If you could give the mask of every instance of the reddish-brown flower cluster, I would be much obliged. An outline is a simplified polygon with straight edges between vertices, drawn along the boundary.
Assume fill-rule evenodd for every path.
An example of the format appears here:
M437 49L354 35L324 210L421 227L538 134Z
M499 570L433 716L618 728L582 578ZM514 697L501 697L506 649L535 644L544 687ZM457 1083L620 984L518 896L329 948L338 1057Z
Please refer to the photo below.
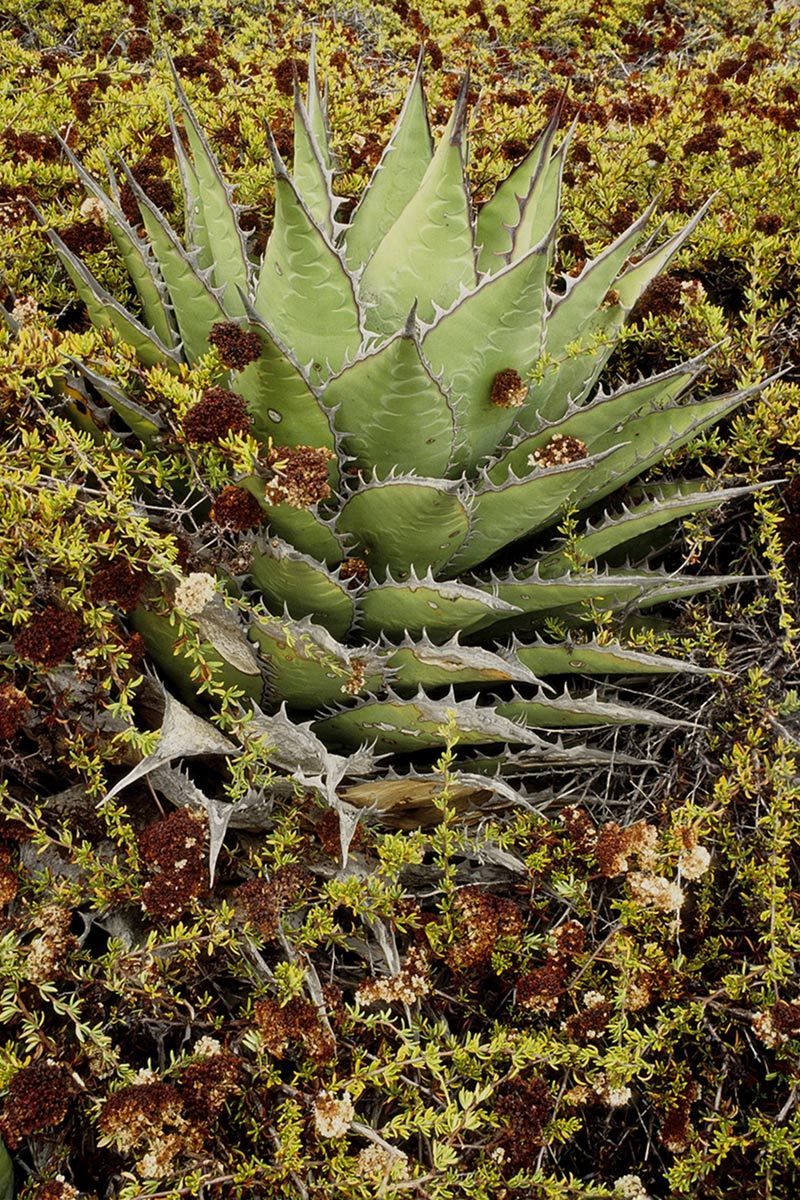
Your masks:
M571 805L564 808L561 812L560 817L566 833L576 852L585 855L593 852L595 848L598 834L597 827L586 809L575 805Z
M315 831L318 840L324 852L330 857L337 860L341 857L340 819L338 814L333 808L327 808L316 822ZM353 850L363 847L365 839L364 827L359 823L356 828L350 844Z
M16 1149L27 1135L57 1126L65 1119L70 1108L75 1086L68 1070L54 1062L38 1061L18 1071L10 1080L0 1123L0 1135L10 1149Z
M233 322L218 322L212 325L208 339L210 344L215 347L223 365L234 370L242 370L261 356L261 342L257 334L248 332Z
M641 867L646 868L652 864L657 838L657 829L643 821L638 821L624 828L614 822L610 822L603 826L598 837L595 853L600 873L609 879L630 869L630 860L636 857Z
M523 406L528 393L528 385L514 368L506 368L496 374L493 381L490 396L491 403L499 407L507 408Z
M145 911L155 919L167 922L176 920L195 900L206 892L208 883L208 869L205 850L206 830L202 820L185 809L179 809L144 829L139 838L139 850L143 862L149 869L150 877L142 887L142 904Z
M529 457L529 465L543 470L565 465L585 458L588 453L587 445L579 439L568 435L556 435L550 439L546 445L534 451Z
M516 162L523 159L528 149L528 145L523 139L517 138L508 138L500 145L500 152L503 158L511 162Z
M258 527L264 523L265 515L256 498L247 490L231 484L222 490L215 498L210 511L211 520L220 527L240 532Z
M317 1009L311 1002L301 997L294 997L282 1008L276 1000L267 997L254 1005L254 1020L268 1052L278 1059L284 1058L291 1047L298 1047L317 1063L323 1063L331 1060L335 1053L335 1044L332 1034L321 1019Z
M22 130L16 131L9 127L4 130L2 137L2 142L9 155L17 156L21 155L34 161L46 163L56 161L60 155L60 148L57 140L54 136Z
M81 622L75 614L50 605L33 617L14 639L14 649L20 657L49 668L63 661L74 649L78 643L81 630Z
M218 442L229 434L246 434L251 427L251 419L248 413L246 403L242 396L221 387L213 386L205 390L200 401L187 411L182 422L183 432L189 442L198 444Z
M673 276L665 275L657 277L648 285L635 305L631 315L631 324L639 326L650 316L673 316L680 312L682 292L681 281Z
M18 876L12 864L12 854L11 847L5 843L0 842L0 907L8 904L14 899L17 893L19 884Z
M758 215L754 222L754 229L759 232L769 235L775 235L782 227L784 222L780 214L772 212L763 212Z
M254 879L243 884L235 891L235 898L247 919L265 940L271 940L277 935L281 917L287 906L307 892L312 882L309 872L298 866L287 865L277 870L270 880Z
M692 1103L697 1099L698 1091L695 1082L689 1082L682 1090L678 1098L671 1102L668 1107L660 1128L660 1141L665 1148L674 1153L679 1153L686 1150L691 1136L691 1129L690 1120Z
M553 956L542 965L532 969L520 977L516 986L516 1000L520 1007L534 1011L554 1012L564 991L569 969L567 961L560 957Z
M91 115L92 111L91 97L97 89L97 82L93 79L83 79L71 85L69 91L69 100L75 116L79 122L87 121Z
M686 157L697 154L712 153L716 151L725 133L724 127L716 123L709 123L699 132L688 139L684 144L683 150Z
M127 41L127 56L131 62L141 63L145 61L152 55L153 49L153 43L151 38L146 33L138 32L131 35Z
M328 463L334 459L334 454L326 448L299 445L291 447L279 446L271 448L263 460L264 465L274 473L265 486L265 498L271 505L284 504L294 508L308 508L328 498L331 493L328 477Z
M30 702L25 694L10 683L0 684L0 740L8 740L14 737L22 726L26 715L30 708Z
M214 60L215 54L202 50L194 52L176 56L174 60L176 70L184 77L191 79L203 78L209 91L216 96L225 86L224 78ZM212 46L212 50L217 49Z
M502 1161L507 1170L514 1171L526 1167L534 1166L543 1143L543 1130L553 1111L553 1098L547 1083L539 1077L533 1076L527 1079L519 1077L509 1080L500 1087L494 1110L501 1123L498 1146L504 1151Z
M125 559L120 557L111 561L105 566L97 570L93 576L89 589L89 596L94 602L113 604L126 612L134 610L139 601L147 581L146 573L135 568Z
M607 1001L598 1001L590 1004L581 1011L567 1018L564 1024L565 1032L571 1041L581 1044L596 1041L606 1029L612 1014L612 1007Z
M184 1114L182 1097L176 1087L159 1080L125 1086L112 1094L103 1107L98 1122L102 1132L120 1152L140 1155L138 1165L139 1173L149 1177L163 1177L179 1155L196 1153L202 1145L202 1137L197 1129L188 1122Z
M522 933L523 925L521 913L513 901L495 895L476 886L468 886L458 891L454 901L455 935L454 943L447 951L447 961L452 970L459 972L488 967L498 941L502 937L517 937Z
M293 95L295 80L304 82L307 78L307 64L302 59L287 57L280 61L273 69L272 73L276 87L280 94L290 97Z
M104 225L91 221L86 222L74 222L60 231L60 237L70 251L79 256L96 253L108 247L110 243L110 236Z
M369 579L369 568L366 562L362 559L355 557L348 557L341 564L339 570L339 576L342 581L352 581L353 584L366 585Z
M26 1200L79 1200L80 1194L72 1185L63 1180L49 1180L37 1186L34 1192L30 1193L26 1192Z
M164 212L170 211L174 205L174 194L171 184L164 176L160 163L152 158L146 158L131 169L131 173L137 183L157 208ZM120 205L125 216L132 225L141 224L141 215L133 187L126 181L120 189Z
M645 149L649 160L658 164L665 162L667 157L667 152L665 148L658 143L651 142L646 144Z
M181 1074L179 1084L185 1115L192 1124L202 1128L220 1115L228 1098L238 1090L243 1075L242 1064L235 1054L221 1049L218 1053L209 1054L190 1063Z

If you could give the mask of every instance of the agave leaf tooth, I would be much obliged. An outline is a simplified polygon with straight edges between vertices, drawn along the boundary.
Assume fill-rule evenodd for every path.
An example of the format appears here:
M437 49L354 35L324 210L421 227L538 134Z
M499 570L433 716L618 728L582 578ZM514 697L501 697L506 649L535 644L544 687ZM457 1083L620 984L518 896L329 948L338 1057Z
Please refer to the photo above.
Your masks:
M426 476L443 476L451 459L455 430L455 417L448 398L434 379L423 357L414 326L413 309L404 329L395 337L329 381L322 396L327 404L337 406L333 426L344 435L344 448L360 469L388 473L393 467L400 472L414 471Z
M101 203L105 211L107 227L138 293L145 318L164 345L175 347L175 332L170 316L169 299L150 248L141 238L120 209L118 201L118 190L114 181L115 194L113 200L77 159L65 141L59 137L62 149L87 192ZM114 178L109 166L110 180Z
M477 287L460 298L423 334L422 347L434 373L441 376L458 407L458 442L461 447L454 462L454 469L473 469L476 463L493 451L519 418L520 409L499 407L490 400L495 376L502 370L514 369L524 380L540 356L544 336L547 263L546 245L542 243L516 262L483 279Z
M361 267L368 261L378 244L418 189L434 152L425 103L422 69L423 52L420 51L415 72L395 127L372 176L355 209L344 237L344 252L350 268Z
M495 484L484 471L476 489L470 518L469 535L447 565L448 574L455 574L474 568L508 544L538 531L557 521L564 508L575 494L580 494L605 458L613 454L614 450L610 448L575 461L546 469L534 468L527 476L517 477L511 472L503 483Z
M412 566L418 570L439 569L448 561L466 536L469 525L469 514L462 490L454 481L391 474L385 479L374 478L344 500L337 521L337 530L356 537L357 555L364 558L375 575L379 577L390 569L396 578L409 575Z
M669 729L692 728L692 723L671 717L659 711L617 701L604 701L600 699L596 690L585 696L572 696L566 687L561 695L554 697L541 694L530 697L524 697L514 689L510 700L494 699L495 711L509 719L522 721L529 726L542 729L559 728L577 728L611 724L645 724Z
M268 128L267 135L275 173L275 215L273 228L262 262L254 299L254 308L292 350L299 361L314 363L313 379L318 382L331 372L340 370L349 356L357 354L362 340L362 318L352 278L338 252L306 207L284 165Z
M532 430L510 436L510 441L486 467L488 477L497 485L502 484L510 475L527 469L529 456L546 445L555 436L568 436L584 441L590 454L602 446L606 447L609 439L624 440L625 422L638 413L647 410L654 411L661 406L676 401L693 383L705 366L705 356L700 356L665 371L624 385L611 393L605 393L601 388L593 400L581 405L568 401L561 417L553 420L543 419L532 425Z
M139 206L148 236L169 294L185 356L191 364L207 353L209 333L214 322L226 321L226 313L221 304L221 292L212 287L210 276L193 262L191 254L187 253L161 212L145 193L125 164L121 163L122 168Z
M367 321L370 328L382 332L393 332L401 324L416 297L421 321L431 320L433 304L448 305L458 298L461 283L474 287L477 281L471 203L464 175L464 149L466 106L468 91L465 79L449 123L417 189L378 244L362 272L360 288L363 301L368 308Z
M559 545L539 558L541 571L556 573L566 568L575 553L585 560L596 559L665 525L696 513L719 507L729 501L751 493L764 485L714 490L704 486L706 480L696 480L693 484L672 493L656 486L649 488L651 495L638 503L622 507L620 512L605 515L596 525L589 524L569 547L569 553Z
M180 361L178 351L170 346L165 345L154 330L146 327L105 290L94 275L78 257L72 253L54 230L45 228L45 233L71 279L81 300L85 303L93 324L100 329L113 329L123 341L134 347L144 366L160 365L176 369ZM38 220L45 224L43 216L35 209Z
M262 739L266 747L269 761L281 769L290 772L301 772L306 776L321 775L325 772L329 756L328 749L313 731L311 722L303 722L289 716L284 702L274 714L265 714L256 704L253 709L254 714L248 726L248 732Z
M233 190L225 181L216 158L210 147L185 93L171 58L167 57L184 120L184 126L193 158L193 166L197 182L197 195L202 209L203 223L211 252L216 284L224 289L226 308L234 315L240 315L238 289L249 292L251 269L244 236L238 224L232 200Z
M100 375L79 359L65 354L66 359L93 387L145 445L150 445L164 429L164 422L159 414L146 409L134 401L111 380Z
M264 492L264 480L257 475L238 479L239 485L253 495L264 510L271 533L290 543L298 550L324 563L329 567L339 564L347 555L348 545L335 526L334 521L323 516L318 507L298 509L286 504L272 505L267 502Z
M631 310L649 283L657 276L678 252L692 235L706 215L716 196L711 196L690 219L687 223L660 246L645 254L640 261L631 264L621 273L614 286L620 297L620 303L626 314Z
M478 271L491 274L506 264L513 247L513 234L520 220L520 207L549 161L552 146L562 113L564 94L561 98L542 133L525 157L499 185L494 194L478 212L476 220L476 243L478 247Z
M561 190L565 160L577 122L576 117L558 149L537 173L526 196L520 206L519 219L513 231L513 243L509 257L510 261L515 261L526 253L534 246L544 241L547 247L548 266L552 265L555 254L555 237L560 214Z
M339 568L332 572L322 563L278 538L256 540L249 574L272 611L282 612L285 607L292 618L308 616L323 626L337 639L345 638L353 623L355 606L351 588L337 576Z
M383 583L372 583L356 600L357 614L361 626L368 635L377 636L381 633L401 637L407 632L413 636L427 635L433 640L445 640L457 631L469 632L521 611L513 605L484 590L459 582L436 581L430 571L420 579L413 570L407 580L397 582L390 577Z
M240 749L212 724L193 712L164 690L164 711L159 740L153 752L145 757L107 792L102 802L106 803L135 781L177 758L204 756L234 756L241 753Z

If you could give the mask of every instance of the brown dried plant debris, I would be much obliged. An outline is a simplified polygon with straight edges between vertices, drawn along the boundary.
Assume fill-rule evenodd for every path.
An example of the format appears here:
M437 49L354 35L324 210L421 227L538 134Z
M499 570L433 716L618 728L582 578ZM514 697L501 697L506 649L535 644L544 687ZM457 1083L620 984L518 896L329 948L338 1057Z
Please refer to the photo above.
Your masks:
M40 1060L20 1070L11 1078L0 1118L0 1135L10 1149L16 1149L27 1136L59 1125L67 1116L72 1105L76 1087L71 1074L67 1069L51 1060Z
M206 825L203 819L185 809L179 809L145 828L139 836L139 852L149 875L142 888L142 906L145 912L156 920L167 922L174 921L208 890L208 866L206 850Z

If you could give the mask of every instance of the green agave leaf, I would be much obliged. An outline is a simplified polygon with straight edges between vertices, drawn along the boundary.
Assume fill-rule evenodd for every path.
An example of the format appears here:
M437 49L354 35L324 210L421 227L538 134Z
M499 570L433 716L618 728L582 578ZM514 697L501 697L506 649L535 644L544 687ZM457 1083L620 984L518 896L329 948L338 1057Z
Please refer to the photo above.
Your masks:
M294 143L292 173L297 190L311 216L320 228L332 239L334 232L334 202L331 186L331 174L323 159L322 152L311 126L310 116L301 98L298 85L295 81L294 98ZM316 111L321 112L321 105L317 105Z
M93 387L145 445L150 445L156 440L164 428L164 423L160 416L147 410L132 400L112 381L95 372L84 362L71 356L65 356L75 368Z
M755 489L751 487L709 490L705 480L683 481L676 485L652 486L648 488L649 495L639 503L611 515L606 515L602 521L577 537L568 549L555 549L539 558L539 569L544 574L559 574L568 568L575 554L585 561L597 559L664 525L699 512L717 508L731 500L750 493Z
M529 669L511 655L502 656L478 647L465 647L460 644L457 636L443 645L436 645L426 637L416 639L407 635L400 647L387 647L387 666L393 670L392 686L398 693L415 692L420 688L459 686L469 684L476 686L503 683L519 683L538 684L539 680Z
M156 335L166 345L174 349L175 339L173 327L168 308L167 296L152 254L146 243L141 239L118 206L83 167L64 140L59 139L64 152L87 192L103 205L106 216L106 224L139 296L145 318Z
M529 455L545 446L555 436L573 437L583 441L592 454L600 444L599 439L604 436L624 442L624 422L642 411L654 411L674 401L688 389L704 368L705 355L662 373L625 385L609 395L601 391L594 400L584 405L570 405L560 419L542 425L529 435L520 437L489 466L487 473L493 484L500 486L513 474L518 476L530 472Z
M171 108L168 103L167 108L170 127L184 200L184 244L195 252L197 268L202 271L211 269L213 265L213 252L204 218L198 177L179 133Z
M482 281L478 288L464 295L424 333L422 347L435 375L441 376L456 406L458 427L455 467L460 470L472 470L481 459L493 452L519 418L520 408L501 408L491 402L492 384L499 371L512 368L525 379L540 355L544 331L547 267L547 247L540 246L518 261Z
M516 695L511 701L495 702L495 711L510 720L519 721L536 728L573 728L599 725L634 724L646 724L668 728L690 727L690 723L673 719L661 712L616 701L601 701L595 692L588 696L574 698L565 690L562 696L555 697L539 696L529 699Z
M760 391L763 385L759 385L709 400L689 402L649 412L644 411L629 418L619 433L615 430L594 439L590 449L594 455L608 450L596 470L581 489L580 504L584 507L606 496L686 444L699 434L736 410L747 398Z
M102 286L85 265L72 253L54 230L47 229L46 234L73 283L80 298L85 304L92 322L97 328L114 330L124 342L134 347L139 358L145 366L161 365L173 368L178 366L179 358L177 352L163 343L154 330L147 329L112 296ZM38 219L44 224L44 218L37 212Z
M450 695L441 701L433 701L422 693L411 699L403 699L390 692L387 699L369 698L352 707L321 718L314 723L314 729L326 742L346 748L352 748L365 744L373 744L377 753L423 751L444 745L447 737L445 730L451 720L458 734L458 745L473 745L505 743L527 745L547 756L553 748L526 728L501 716L491 707L479 707L475 700L458 701Z
M613 642L601 643L594 639L585 642L571 641L552 643L539 640L531 644L523 644L514 639L513 650L517 659L537 675L571 674L606 675L668 674L680 672L706 674L707 670L686 661L648 653Z
M562 105L559 104L541 135L526 156L498 186L494 194L479 210L476 220L476 243L478 247L478 270L483 273L492 273L508 263L514 244L514 231L519 227L521 208L526 198L530 198L537 183L544 174L550 162L551 149L561 116ZM542 233L543 238L555 218L555 214Z
M234 615L226 610L209 605L205 613L196 618L204 661L220 664L215 670L216 677L221 677L225 685L240 688L252 701L261 701L264 684L257 660ZM192 676L192 662L176 647L177 633L168 616L140 604L131 615L131 624L142 637L149 653L186 703L195 709L198 705L198 679Z
M421 355L412 311L404 331L375 351L361 357L328 384L322 396L326 404L334 410L333 424L342 434L342 448L361 470L386 475L393 469L436 477L444 476L451 461L455 429L454 415L446 396L431 374Z
M422 78L422 52L397 123L378 165L352 216L344 237L344 251L347 263L353 271L365 263L418 190L432 157L433 149L425 102Z
M503 484L495 485L486 474L476 491L471 509L469 536L447 566L448 574L454 575L478 565L507 544L537 531L555 522L572 496L583 489L602 464L602 456L594 455L575 462L533 472L521 480L511 475Z
M332 567L340 563L345 556L343 544L331 525L316 509L297 509L286 504L272 505L267 503L264 493L264 480L256 475L238 479L238 484L256 498L266 514L271 531L284 541L292 545L296 550Z
M535 390L535 413L551 421L561 416L570 400L579 402L596 382L615 346L619 331L642 292L691 236L707 210L707 204L679 231L659 248L645 255L639 262L618 273L640 239L653 210L652 204L639 219L600 255L588 264L576 280L567 280L567 292L554 303L547 322L545 349L553 364ZM520 423L530 429L533 418L524 414Z
M369 308L368 324L375 332L392 333L401 326L415 301L420 319L427 323L435 319L437 307L448 307L457 299L462 288L475 288L476 276L470 201L464 178L464 144L468 82L465 78L451 119L418 187L378 245L362 272L360 288L363 301Z
M300 618L308 616L324 627L337 639L344 638L352 625L355 612L355 604L351 589L323 564L275 537L256 544L253 549L252 563L249 572L271 611L282 614L285 608L291 617Z
M265 660L270 687L276 700L284 701L291 707L311 709L324 705L339 703L349 695L377 690L383 685L383 664L368 646L351 650L335 640L326 630L308 620L290 621L260 617L252 623L250 632Z
M573 616L586 620L590 620L592 605L603 611L628 606L642 607L662 599L684 597L739 581L736 576L670 576L663 572L638 569L568 572L559 577L548 578L540 574L537 565L527 577L520 578L510 575L503 579L491 579L485 583L476 582L475 587L483 588L515 607L526 617L535 617L539 622L546 616Z
M413 636L422 636L425 632L433 642L444 641L458 632L463 634L519 612L515 606L499 599L489 592L458 582L436 582L430 574L420 580L412 571L410 578L403 582L388 581L368 588L357 600L357 611L361 626L368 636L376 637L383 633L393 637L401 637L407 632Z
M306 107L311 132L325 169L330 172L334 166L330 143L330 134L327 111L327 84L324 93L320 90L317 67L317 49L316 30L312 30L308 69Z
M13 1164L10 1156L3 1142L0 1140L0 1200L13 1200L14 1194L14 1177Z
M512 261L517 260L545 238L548 244L548 262L552 263L555 245L555 226L560 210L561 187L564 165L572 134L571 130L564 139L558 150L543 167L534 179L527 196L520 207L519 221L513 233Z
M374 479L344 501L336 523L338 532L353 539L353 553L365 560L375 577L381 580L388 572L397 580L409 578L411 571L437 570L447 562L466 537L469 523L466 505L456 486L443 480L392 477L384 480Z
M254 307L303 365L312 381L319 381L342 369L345 363L356 356L362 339L360 314L352 280L336 250L316 223L297 192L268 131L275 173L275 214L273 228L264 257L256 289Z
M202 211L202 221L213 264L215 284L224 290L224 306L233 315L240 315L243 311L238 291L247 294L249 287L250 267L245 238L239 226L234 205L232 201L233 189L225 182L216 159L193 112L170 58L173 79L184 118L184 126L191 150L199 204Z
M185 356L190 363L194 363L208 351L208 336L214 323L227 320L227 315L221 304L221 291L213 288L207 278L199 272L161 212L151 201L130 172L123 164L126 179L136 198L149 239L170 297Z
M246 321L242 326L258 337L261 343L261 356L236 375L233 388L246 399L253 422L253 435L266 446L271 437L275 444L288 446L307 445L334 450L335 440L329 417L296 361L277 336L248 303Z

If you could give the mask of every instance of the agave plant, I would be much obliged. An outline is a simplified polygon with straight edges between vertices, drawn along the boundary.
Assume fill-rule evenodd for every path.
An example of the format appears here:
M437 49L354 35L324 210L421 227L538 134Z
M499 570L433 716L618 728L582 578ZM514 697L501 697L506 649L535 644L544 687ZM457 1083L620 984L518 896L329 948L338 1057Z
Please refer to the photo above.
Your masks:
M544 731L630 722L670 725L671 717L576 684L561 691L565 677L655 675L699 668L592 635L592 610L634 611L723 584L725 577L688 577L625 562L626 550L659 528L739 494L685 481L630 490L627 505L605 514L600 502L733 411L749 392L691 399L702 358L606 392L598 383L627 316L646 287L687 241L703 212L658 246L646 234L651 207L575 277L552 277L567 134L557 146L558 113L533 147L475 215L466 182L468 82L463 84L448 125L434 147L426 111L421 63L373 178L345 223L340 220L327 113L312 54L306 98L296 91L292 173L267 132L275 177L275 220L261 264L252 261L232 193L177 79L183 134L170 116L187 217L183 242L123 165L141 210L141 228L125 220L113 171L107 191L69 155L90 196L98 202L140 299L140 317L110 296L53 230L48 234L96 325L111 329L135 348L144 366L193 364L215 346L226 371L204 411L227 429L249 428L261 447L251 470L218 498L211 515L230 527L262 526L240 536L252 546L252 563L236 585L264 600L267 613L240 627L218 601L205 606L197 619L210 653L259 708L284 767L358 775L372 760L358 748L402 755L441 747L445 735L473 748L469 769L522 774L545 764L603 759L601 752L542 736ZM167 616L152 605L133 617L163 672L191 694L188 669ZM85 366L95 389L151 449L159 446L159 420ZM591 518L566 541L553 536L566 515L591 509ZM556 627L569 632L566 641L542 635Z

